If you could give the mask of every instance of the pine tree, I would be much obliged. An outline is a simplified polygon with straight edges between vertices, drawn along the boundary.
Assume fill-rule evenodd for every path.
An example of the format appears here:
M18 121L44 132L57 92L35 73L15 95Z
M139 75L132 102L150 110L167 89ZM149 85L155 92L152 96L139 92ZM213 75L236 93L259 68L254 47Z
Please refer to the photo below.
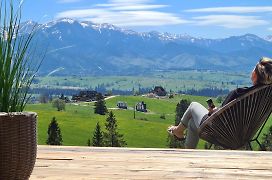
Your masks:
M101 93L97 93L96 96L96 101L103 100L104 98L102 94Z
M182 117L185 112L189 106L190 105L190 101L185 99L182 100L177 104L176 109L175 122L175 126L177 126L179 124ZM167 142L168 142L168 146L171 148L184 148L184 142L179 141L175 139L175 138L170 135L168 135Z
M106 101L105 103L104 98L101 93L98 93L96 96L96 100L95 104L94 113L102 115L105 115L108 111L106 105Z
M100 128L99 122L97 122L93 136L92 140L92 144L93 146L102 147L103 145L103 134L102 134L103 132L101 130L101 126Z
M62 145L63 140L62 139L61 129L60 128L57 122L55 117L53 117L50 124L49 125L47 133L48 133L48 137L46 143L46 144L51 145Z
M112 147L122 147L126 145L126 143L124 139L122 134L119 134L117 127L117 119L116 121L115 116L111 110L109 114L109 115L106 120L105 126L106 130L103 135L104 139L104 142L105 146Z

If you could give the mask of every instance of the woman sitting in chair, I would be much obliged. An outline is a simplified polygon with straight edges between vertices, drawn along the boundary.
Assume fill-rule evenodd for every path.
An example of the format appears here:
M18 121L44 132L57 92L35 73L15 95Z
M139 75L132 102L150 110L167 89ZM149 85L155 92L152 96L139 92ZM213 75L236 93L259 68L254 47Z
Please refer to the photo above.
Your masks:
M170 126L167 131L172 135L179 140L185 140L185 148L194 149L196 148L199 140L198 130L200 126L208 117L219 108L212 106L207 109L199 103L193 101L185 112L178 125L179 126ZM272 83L272 59L263 57L257 64L253 71L252 70L251 78L253 86L249 87L242 88L238 88L230 92L222 104L221 107L225 105L231 101L256 88L260 86ZM188 127L186 138L185 138L184 134L184 130Z

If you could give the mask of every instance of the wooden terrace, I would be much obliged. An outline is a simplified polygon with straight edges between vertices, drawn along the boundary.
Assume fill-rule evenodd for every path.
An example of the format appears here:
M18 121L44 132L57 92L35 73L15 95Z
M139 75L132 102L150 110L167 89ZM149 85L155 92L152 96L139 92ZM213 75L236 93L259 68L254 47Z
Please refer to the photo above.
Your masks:
M195 150L173 149L135 148L77 147L66 146L39 146L38 149L37 159L34 170L29 180L40 180L44 179L49 180L62 180L107 179L272 179L272 152L250 151L216 150Z

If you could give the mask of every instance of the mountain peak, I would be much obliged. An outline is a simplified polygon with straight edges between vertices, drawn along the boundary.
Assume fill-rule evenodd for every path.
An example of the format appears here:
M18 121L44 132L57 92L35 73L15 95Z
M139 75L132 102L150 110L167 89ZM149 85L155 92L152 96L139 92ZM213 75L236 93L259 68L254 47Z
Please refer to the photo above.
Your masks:
M28 21L22 22L21 25L34 25L38 24L38 23L32 20L30 20Z
M52 21L51 21L43 25L45 27L43 28L48 28L60 23L66 23L71 25L75 23L76 21L77 23L77 21L70 18L63 18L59 19L56 20Z
M69 18L62 18L55 21L58 22L65 22L71 24L75 23L76 21L76 20Z
M100 24L93 24L92 27L96 29L103 29L116 30L120 30L122 29L118 27L111 24L106 23L102 23Z
M29 33L33 31L33 28L39 28L40 25L36 22L31 20L23 22L22 22L19 27L20 28L20 32L27 33Z
M239 39L247 40L248 41L252 41L261 40L261 38L256 35L248 33L239 37L241 38Z

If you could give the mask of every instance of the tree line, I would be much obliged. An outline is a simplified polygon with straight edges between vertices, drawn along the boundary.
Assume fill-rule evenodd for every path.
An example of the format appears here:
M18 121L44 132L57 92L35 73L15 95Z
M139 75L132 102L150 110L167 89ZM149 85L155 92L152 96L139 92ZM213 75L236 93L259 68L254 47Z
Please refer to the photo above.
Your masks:
M77 94L79 94L80 91L84 90L88 90L87 89L66 89L50 88L31 88L30 91L31 94L39 94L45 96L49 98L53 96L64 94L67 96L71 96ZM195 89L181 90L177 93L184 94L202 96L204 96L215 97L220 95L224 95L229 93L229 89L211 88L204 88L202 89ZM94 90L98 92L103 94L120 95L137 95L146 94L152 91L154 89L150 88L142 88L127 90L114 89L96 88ZM169 93L173 92L171 91L171 89ZM89 90L93 90L92 89L88 89Z

